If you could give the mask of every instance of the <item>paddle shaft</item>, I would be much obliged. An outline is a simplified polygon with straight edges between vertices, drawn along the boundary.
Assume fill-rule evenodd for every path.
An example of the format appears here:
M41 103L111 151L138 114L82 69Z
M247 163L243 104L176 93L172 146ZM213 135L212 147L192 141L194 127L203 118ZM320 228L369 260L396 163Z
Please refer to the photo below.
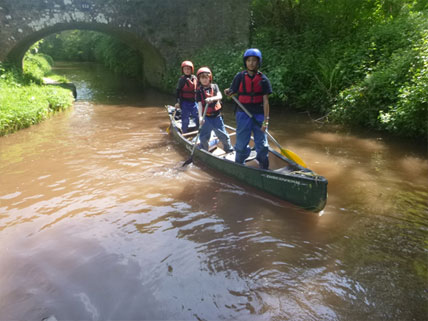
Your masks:
M285 150L269 132L266 127L265 133L266 132L269 137L281 151L282 154L300 165L304 167L306 167L306 165L302 159L296 154L295 153L288 150ZM236 97L232 95L231 97L238 105L258 126L262 127L262 126L254 117L243 105Z
M254 117L242 104L235 96L232 96L232 97L242 110L257 124L261 127L262 127L262 123L261 125ZM266 127L265 133L266 132L267 134L276 145L281 149L283 149L282 148L278 142L275 139L269 132Z
M262 127L262 123L261 125L254 117L243 105L235 96L231 96L232 98L245 113L258 125L261 127ZM273 141L278 145L280 144L271 136L266 127L265 133L266 132L272 140Z
M202 126L203 125L200 124L196 138L195 142L193 146L190 158L184 162L183 166L185 166L189 164L193 161L193 155L195 151L200 134ZM207 102L203 113L203 114L201 123L203 123L205 119L208 107L208 103Z

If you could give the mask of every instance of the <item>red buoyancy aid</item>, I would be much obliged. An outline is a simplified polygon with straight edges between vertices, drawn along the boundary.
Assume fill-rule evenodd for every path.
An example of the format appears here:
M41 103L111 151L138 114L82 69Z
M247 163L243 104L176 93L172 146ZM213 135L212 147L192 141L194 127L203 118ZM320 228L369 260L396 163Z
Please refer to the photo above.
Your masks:
M189 100L193 100L193 102L195 98L195 94L197 87L197 79L195 76L187 77L184 75L183 74L182 78L185 78L185 83L181 90L181 98L184 99Z
M205 88L202 86L200 87L201 95L201 103L203 107L202 112L203 114L206 104L205 99L212 97L217 95L217 92L215 92L212 84L211 84L209 89ZM215 101L208 104L208 108L206 114L207 116L216 115L217 115L219 111L222 107L220 101Z
M262 72L258 72L252 79L248 74L249 73L243 70L243 78L240 84L238 94L238 98L240 102L244 104L248 104L252 103L255 104L259 104L263 102L263 91L261 83L262 79Z

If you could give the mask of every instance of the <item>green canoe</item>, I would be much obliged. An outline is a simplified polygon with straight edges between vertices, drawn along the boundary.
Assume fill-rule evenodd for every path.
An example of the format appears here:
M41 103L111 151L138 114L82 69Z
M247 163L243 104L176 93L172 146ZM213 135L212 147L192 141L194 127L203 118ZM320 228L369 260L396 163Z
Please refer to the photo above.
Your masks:
M293 162L271 148L269 148L269 160L270 164L268 170L260 169L253 151L247 159L245 165L239 164L234 162L235 156L235 152L225 153L222 148L221 143L217 144L218 138L212 137L210 143L210 151L206 151L198 148L196 148L193 155L193 159L202 163L242 182L281 199L308 210L320 212L324 207L327 199L327 180L322 176L318 175L312 171ZM190 153L193 148L193 141L196 137L197 133L196 129L192 131L192 127L189 127L190 132L183 135L181 131L181 120L179 115L174 115L174 106L166 106L171 123L169 132L172 133L176 140L183 145ZM233 144L234 143L235 133L235 128L225 125L228 131Z

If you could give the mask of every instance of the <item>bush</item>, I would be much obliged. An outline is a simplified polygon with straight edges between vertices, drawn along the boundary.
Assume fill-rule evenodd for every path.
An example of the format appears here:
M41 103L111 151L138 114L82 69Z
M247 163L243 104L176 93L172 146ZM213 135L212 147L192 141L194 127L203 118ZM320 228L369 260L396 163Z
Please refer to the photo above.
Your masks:
M96 60L101 63L114 73L129 76L136 79L141 80L143 79L143 59L140 53L136 50L115 39L105 35L100 34L93 47L93 54Z
M212 47L207 47L195 53L190 57L187 58L192 61L195 67L195 74L200 67L206 66L210 68L213 74L213 82L217 84L222 91L229 87L236 73L243 69L242 60L242 55L245 49L241 46L229 47L214 46ZM166 90L170 92L175 92L176 87L179 77L182 75L180 67L182 61L175 61L176 68L168 70L166 78Z
M40 54L35 54L27 53L24 58L23 67L23 71L25 75L30 78L35 82L41 84L43 83L43 77L50 72L53 64L52 58L46 55Z
M0 136L11 133L18 130L40 122L48 117L51 113L68 107L72 105L73 97L70 91L59 87L45 86L41 85L43 76L50 71L50 65L47 58L43 55L27 54L24 60L24 73L20 71L15 67L8 65L0 64Z
M408 73L412 75L410 80L402 85L398 91L399 95L395 104L391 104L386 111L380 111L379 120L382 128L394 133L404 136L416 137L418 136L428 138L428 31L425 31L419 43L413 48L415 55Z
M72 30L52 35L44 39L40 46L40 51L51 56L57 61L95 61L99 62L115 73L129 76L141 81L143 80L143 58L139 51L132 48L117 39L103 33L91 31Z
M273 107L287 105L293 108L309 110L329 116L327 120L349 124L355 124L379 130L384 130L403 136L427 138L427 109L426 48L427 44L426 33L428 29L428 5L426 1L401 0L381 1L359 0L317 1L303 1L253 0L252 46L257 47L262 51L264 59L263 70L271 80L274 92L271 97Z
M387 131L401 136L416 137L427 137L427 98L428 94L427 85L427 68L428 44L426 14L409 14L409 15L380 26L372 27L370 45L366 59L361 61L359 68L364 72L364 77L340 92L331 111L330 119L349 124L356 124Z

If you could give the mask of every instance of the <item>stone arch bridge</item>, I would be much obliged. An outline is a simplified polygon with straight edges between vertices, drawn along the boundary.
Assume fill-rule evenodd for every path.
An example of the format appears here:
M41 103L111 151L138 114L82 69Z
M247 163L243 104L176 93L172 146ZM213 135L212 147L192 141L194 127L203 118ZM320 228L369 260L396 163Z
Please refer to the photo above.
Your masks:
M24 55L31 45L50 34L72 29L79 29L100 31L117 37L130 46L140 51L144 60L143 64L146 83L156 87L161 87L166 70L179 60L189 57L195 49L209 45L242 43L247 45L249 37L250 0L218 0L212 1L198 0L36 0L0 0L0 61L11 61L21 66Z

